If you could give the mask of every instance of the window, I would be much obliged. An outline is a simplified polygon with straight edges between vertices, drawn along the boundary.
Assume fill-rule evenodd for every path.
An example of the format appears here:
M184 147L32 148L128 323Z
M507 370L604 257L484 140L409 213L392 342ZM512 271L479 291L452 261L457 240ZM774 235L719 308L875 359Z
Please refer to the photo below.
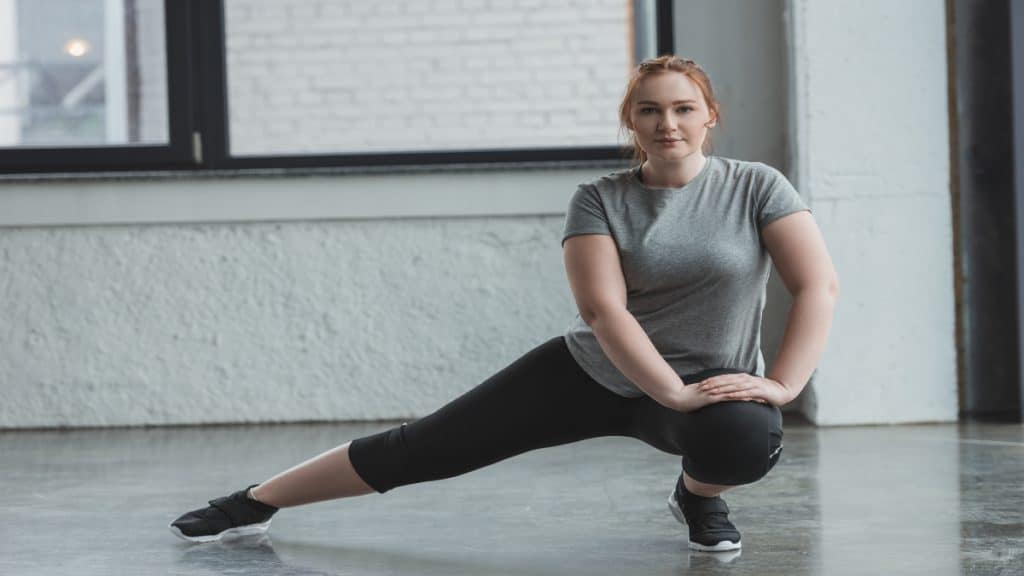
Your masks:
M621 90L637 59L649 56L655 21L662 22L672 2L651 3L640 0L399 0L372 2L355 0L0 0L0 172L46 172L76 170L182 170L528 162L621 159L617 113ZM657 34L663 45L671 35Z
M616 146L618 98L631 66L627 1L556 2L424 0L376 2L321 0L269 3L258 0L226 0L226 46L231 155L313 154L596 146Z
M0 87L0 146L11 147L84 146L149 143L163 144L168 142L166 75L163 8L161 0L130 0L126 2L106 2L102 0L57 0L11 2L7 0L2 20L4 32L0 41L2 76Z

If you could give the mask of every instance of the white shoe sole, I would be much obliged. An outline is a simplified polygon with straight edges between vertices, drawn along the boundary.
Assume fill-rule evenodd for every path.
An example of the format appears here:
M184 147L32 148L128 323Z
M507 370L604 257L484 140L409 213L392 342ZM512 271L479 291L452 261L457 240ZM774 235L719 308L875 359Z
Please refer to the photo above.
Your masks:
M724 551L737 550L741 548L741 541L735 543L728 540L723 540L713 546L706 545L690 540L688 543L690 549L701 551L717 552ZM684 516L675 496L675 491L673 490L668 500L668 507L675 518L682 524L687 524Z
M188 536L182 533L178 528L173 525L169 526L170 531L177 536L187 541L195 543L204 543L218 541L224 539L229 539L266 533L272 521L268 519L267 523L253 524L230 528L214 535L200 536Z

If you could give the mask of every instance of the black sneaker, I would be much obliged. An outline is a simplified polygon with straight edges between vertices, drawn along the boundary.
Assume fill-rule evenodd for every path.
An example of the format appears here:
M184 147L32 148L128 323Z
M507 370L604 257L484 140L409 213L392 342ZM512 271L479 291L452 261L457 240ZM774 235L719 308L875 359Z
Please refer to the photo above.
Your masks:
M706 498L695 495L686 490L681 475L668 501L669 509L679 522L687 525L689 530L689 548L702 551L724 551L741 549L740 533L728 519L729 508L721 497Z
M247 491L258 484L253 484L228 496L210 500L208 507L191 511L181 516L168 526L172 533L190 542L211 542L227 537L234 537L265 533L269 527L271 517L279 508L248 498Z

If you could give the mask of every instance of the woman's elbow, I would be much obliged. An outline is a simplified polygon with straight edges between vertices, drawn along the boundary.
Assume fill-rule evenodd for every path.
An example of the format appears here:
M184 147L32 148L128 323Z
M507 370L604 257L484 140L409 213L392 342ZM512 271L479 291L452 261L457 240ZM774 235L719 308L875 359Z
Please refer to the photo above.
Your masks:
M586 313L580 315L584 322L593 329L596 329L610 317L614 316L621 310L625 310L625 308L617 305L604 305L587 309Z

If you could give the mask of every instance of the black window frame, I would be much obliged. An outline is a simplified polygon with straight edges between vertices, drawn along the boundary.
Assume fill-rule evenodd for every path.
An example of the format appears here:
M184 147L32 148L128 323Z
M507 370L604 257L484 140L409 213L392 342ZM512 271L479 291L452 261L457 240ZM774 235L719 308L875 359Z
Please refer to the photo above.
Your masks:
M313 169L340 168L373 170L382 168L419 167L425 168L544 165L597 161L625 161L622 148L615 146L465 150L353 154L271 155L233 157L229 155L224 0L164 0L168 99L169 143L162 145L139 145L72 147L0 147L0 175L111 172L233 173L243 171L271 169L276 172L308 172ZM672 0L655 0L655 29L657 54L674 53Z

